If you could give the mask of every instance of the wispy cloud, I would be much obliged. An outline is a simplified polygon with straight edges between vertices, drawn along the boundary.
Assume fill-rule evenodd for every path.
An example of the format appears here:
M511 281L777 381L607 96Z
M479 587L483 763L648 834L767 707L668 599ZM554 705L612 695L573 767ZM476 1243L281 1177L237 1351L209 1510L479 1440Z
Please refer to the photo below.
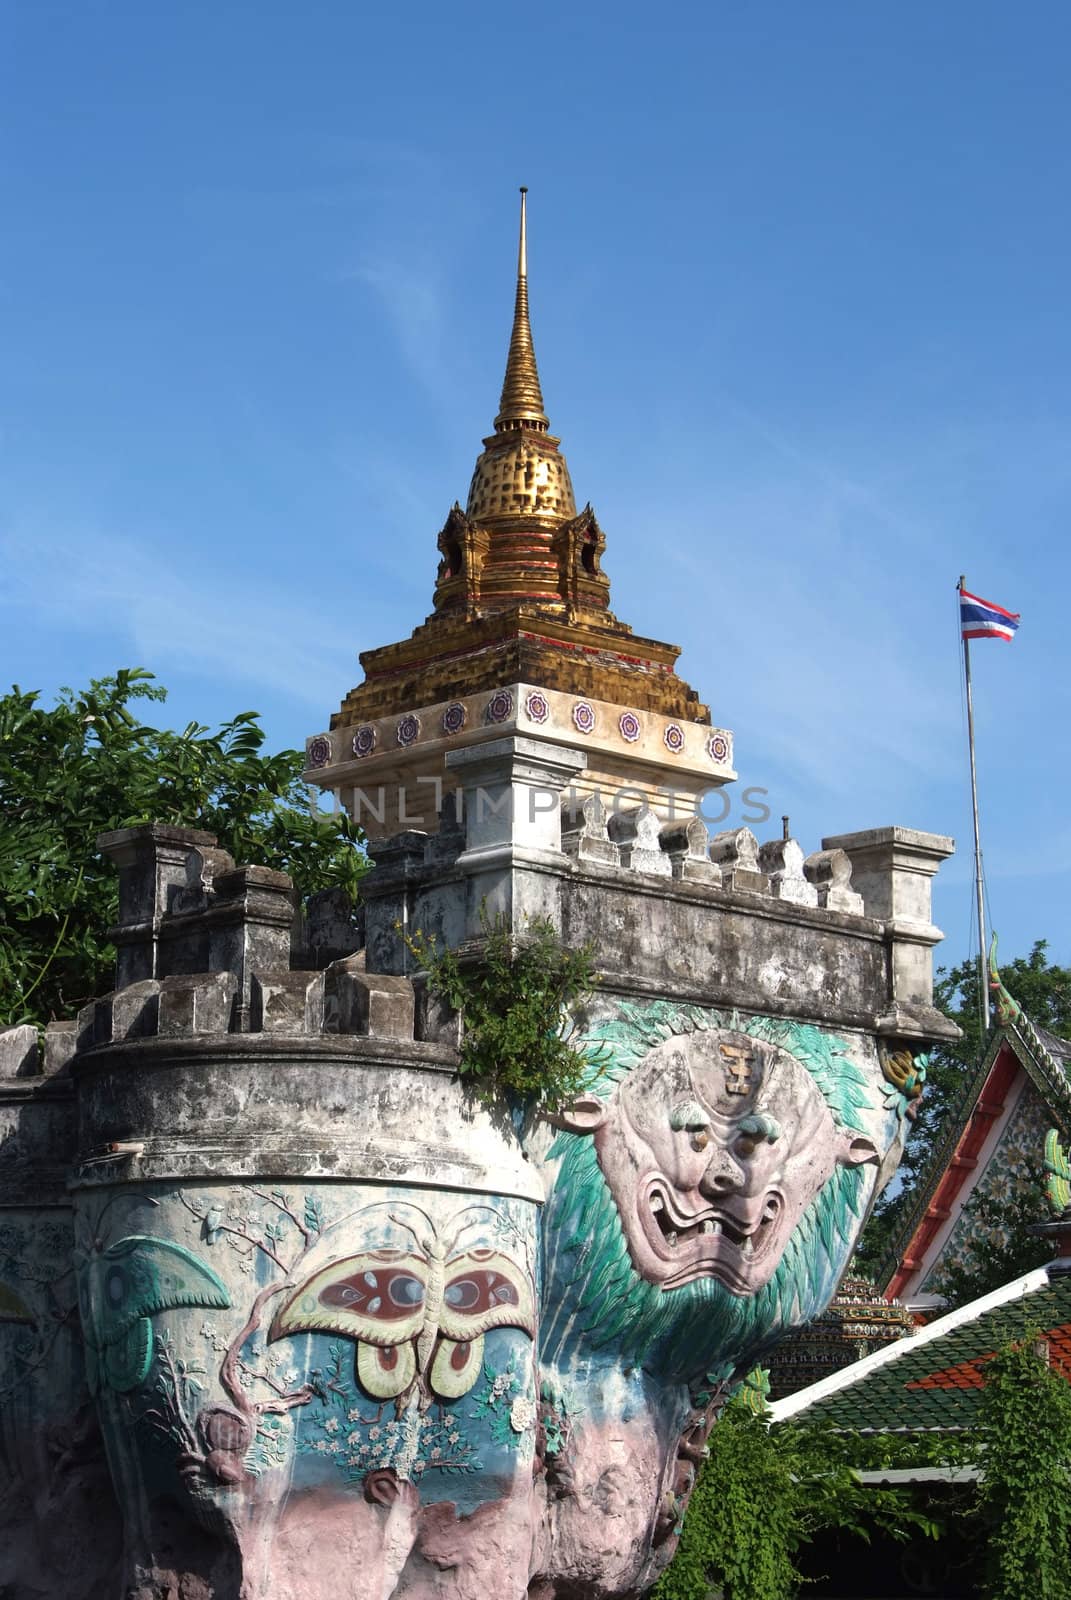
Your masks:
M320 719L340 683L353 676L354 633L326 623L321 609L297 595L260 586L240 570L228 571L224 560L190 574L177 559L149 549L144 541L94 530L62 531L32 525L23 518L0 535L0 554L6 577L0 605L50 632L72 629L106 636L113 651L127 647L138 661L158 669L177 668L203 676L276 689L299 703L317 707Z
M443 287L440 274L430 265L420 269L382 257L377 259L367 258L342 276L362 282L375 293L395 333L404 360L432 397L440 401L448 388L448 368L443 352L443 334L445 323Z

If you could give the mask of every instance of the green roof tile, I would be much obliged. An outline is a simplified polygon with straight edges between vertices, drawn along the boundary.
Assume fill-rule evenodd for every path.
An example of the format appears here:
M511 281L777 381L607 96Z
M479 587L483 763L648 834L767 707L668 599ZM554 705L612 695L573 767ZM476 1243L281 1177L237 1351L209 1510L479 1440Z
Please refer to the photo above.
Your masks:
M872 1370L868 1361L859 1363L859 1376L854 1379L850 1368L841 1373L844 1386L792 1413L837 1427L874 1431L958 1430L974 1426L986 1362L1007 1342L1022 1338L1031 1328L1040 1328L1048 1341L1050 1364L1071 1382L1071 1275L1065 1275L959 1323L947 1333L918 1344L917 1334L891 1347L895 1354ZM805 1390L793 1397L798 1402L806 1398Z

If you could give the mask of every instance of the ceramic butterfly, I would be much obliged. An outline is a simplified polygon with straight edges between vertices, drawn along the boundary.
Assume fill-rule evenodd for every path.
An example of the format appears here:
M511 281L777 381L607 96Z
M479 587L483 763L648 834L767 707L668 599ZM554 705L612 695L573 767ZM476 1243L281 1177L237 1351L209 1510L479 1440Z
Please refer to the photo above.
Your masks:
M131 1235L90 1253L80 1249L74 1250L88 1385L94 1395L102 1385L126 1393L145 1381L150 1369L155 1345L151 1317L163 1311L185 1307L225 1309L231 1304L226 1288L214 1272L185 1247L156 1237Z
M278 1311L269 1330L269 1341L310 1331L340 1334L356 1341L355 1373L365 1392L380 1400L395 1399L399 1406L416 1386L424 1409L434 1396L449 1400L467 1394L480 1374L485 1333L500 1327L518 1328L535 1338L534 1290L529 1275L501 1251L483 1246L461 1250L426 1236L416 1240L417 1249L387 1247L367 1250L329 1264L307 1280Z

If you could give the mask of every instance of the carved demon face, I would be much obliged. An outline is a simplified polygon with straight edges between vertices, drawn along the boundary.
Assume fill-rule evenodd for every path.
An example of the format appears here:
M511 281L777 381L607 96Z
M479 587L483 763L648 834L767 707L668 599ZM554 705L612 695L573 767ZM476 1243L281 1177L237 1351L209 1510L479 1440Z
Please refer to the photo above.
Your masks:
M598 1159L622 1221L633 1263L641 1276L669 1291L707 1275L719 1279L734 1295L753 1295L771 1279L796 1223L838 1166L876 1159L873 1143L839 1129L821 1092L806 1069L786 1051L742 1033L724 1029L678 1036L654 1048L624 1080L607 1106L592 1101L575 1108L570 1126L594 1132Z

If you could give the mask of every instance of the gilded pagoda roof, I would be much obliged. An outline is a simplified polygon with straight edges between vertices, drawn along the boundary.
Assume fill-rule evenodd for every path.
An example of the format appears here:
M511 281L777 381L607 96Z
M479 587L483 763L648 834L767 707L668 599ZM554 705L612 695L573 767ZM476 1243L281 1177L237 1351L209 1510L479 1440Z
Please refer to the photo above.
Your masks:
M610 612L610 582L601 565L607 540L589 503L577 511L569 468L550 427L535 352L529 304L526 189L522 189L514 314L498 411L475 466L464 509L456 502L438 535L439 562L432 613L408 639L361 652L365 681L350 692L331 724L332 728L519 681L707 724L710 714L693 689L675 674L678 646L638 636Z

